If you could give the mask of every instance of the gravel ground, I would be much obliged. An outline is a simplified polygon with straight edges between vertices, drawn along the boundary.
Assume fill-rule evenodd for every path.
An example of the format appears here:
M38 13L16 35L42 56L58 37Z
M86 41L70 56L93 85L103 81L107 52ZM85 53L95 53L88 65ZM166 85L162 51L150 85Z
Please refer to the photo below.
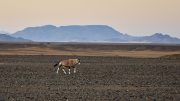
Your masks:
M142 58L131 58L119 57L85 56L69 56L47 55L25 55L27 56L19 55L0 55L0 101L68 101L132 101L180 101L180 63L178 59ZM65 75L61 69L59 74L55 74L55 68L52 66L59 60L67 59L70 58L81 58L81 64L77 66L77 74Z

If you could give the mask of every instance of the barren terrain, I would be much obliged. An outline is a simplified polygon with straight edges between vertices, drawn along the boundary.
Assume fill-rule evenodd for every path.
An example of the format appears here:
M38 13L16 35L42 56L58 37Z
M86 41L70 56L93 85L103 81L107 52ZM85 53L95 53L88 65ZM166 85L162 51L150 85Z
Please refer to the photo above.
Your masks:
M49 43L24 44L4 44L0 44L0 101L68 101L91 101L179 101L180 97L180 69L179 54L171 55L170 53L179 53L179 46L147 45L96 45L92 44L88 46L87 45L61 44L53 44ZM69 58L78 58L81 60L81 64L77 66L77 74L64 75L61 69L59 74L54 73L56 69L52 66L59 60L67 59ZM141 54L141 51L151 51L156 52L157 50L156 56L147 55L147 52ZM122 55L122 53L115 54L112 52L120 50L129 53L128 55ZM169 54L158 58L154 58L165 54L158 54L162 51ZM107 52L107 51L112 53L104 55L103 52ZM133 50L136 52L130 54ZM82 54L78 54L79 51ZM84 55L82 53L85 51ZM57 53L53 52L56 51ZM120 57L125 56L127 57Z
M22 43L0 43L0 55L64 55L83 56L118 56L129 57L148 58L155 58L167 55L180 54L180 45L163 45L143 44L92 44L94 43L89 44L75 43L76 44L70 43Z

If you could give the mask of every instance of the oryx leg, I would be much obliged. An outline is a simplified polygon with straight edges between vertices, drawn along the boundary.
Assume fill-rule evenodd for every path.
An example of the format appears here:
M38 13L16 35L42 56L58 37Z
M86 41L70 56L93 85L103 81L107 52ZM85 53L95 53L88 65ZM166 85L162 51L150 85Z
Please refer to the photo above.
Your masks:
M56 73L58 74L59 68L58 66Z
M69 75L70 73L70 67L68 69L69 71Z
M65 75L66 73L66 72L63 67L62 70L64 73Z
M74 73L76 73L76 67L72 67L74 68Z

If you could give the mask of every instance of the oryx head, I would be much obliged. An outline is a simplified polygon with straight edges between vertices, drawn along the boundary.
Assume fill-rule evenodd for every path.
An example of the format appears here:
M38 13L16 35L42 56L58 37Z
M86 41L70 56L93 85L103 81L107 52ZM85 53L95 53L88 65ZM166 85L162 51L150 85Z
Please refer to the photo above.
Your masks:
M80 59L78 57L77 61L79 65L80 63Z

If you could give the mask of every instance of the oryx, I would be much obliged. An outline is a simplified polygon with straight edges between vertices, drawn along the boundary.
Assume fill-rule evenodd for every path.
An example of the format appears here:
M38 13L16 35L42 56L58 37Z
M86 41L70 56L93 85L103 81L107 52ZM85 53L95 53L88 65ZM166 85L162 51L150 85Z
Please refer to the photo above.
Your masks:
M74 68L74 73L76 73L76 67L74 67L78 64L80 64L80 59L67 59L69 60L64 60L57 62L54 66L54 67L58 66L56 73L58 74L58 72L60 68L61 67L65 75L66 74L67 74L65 70L65 68L68 68L69 72L70 75L70 69L73 68Z

